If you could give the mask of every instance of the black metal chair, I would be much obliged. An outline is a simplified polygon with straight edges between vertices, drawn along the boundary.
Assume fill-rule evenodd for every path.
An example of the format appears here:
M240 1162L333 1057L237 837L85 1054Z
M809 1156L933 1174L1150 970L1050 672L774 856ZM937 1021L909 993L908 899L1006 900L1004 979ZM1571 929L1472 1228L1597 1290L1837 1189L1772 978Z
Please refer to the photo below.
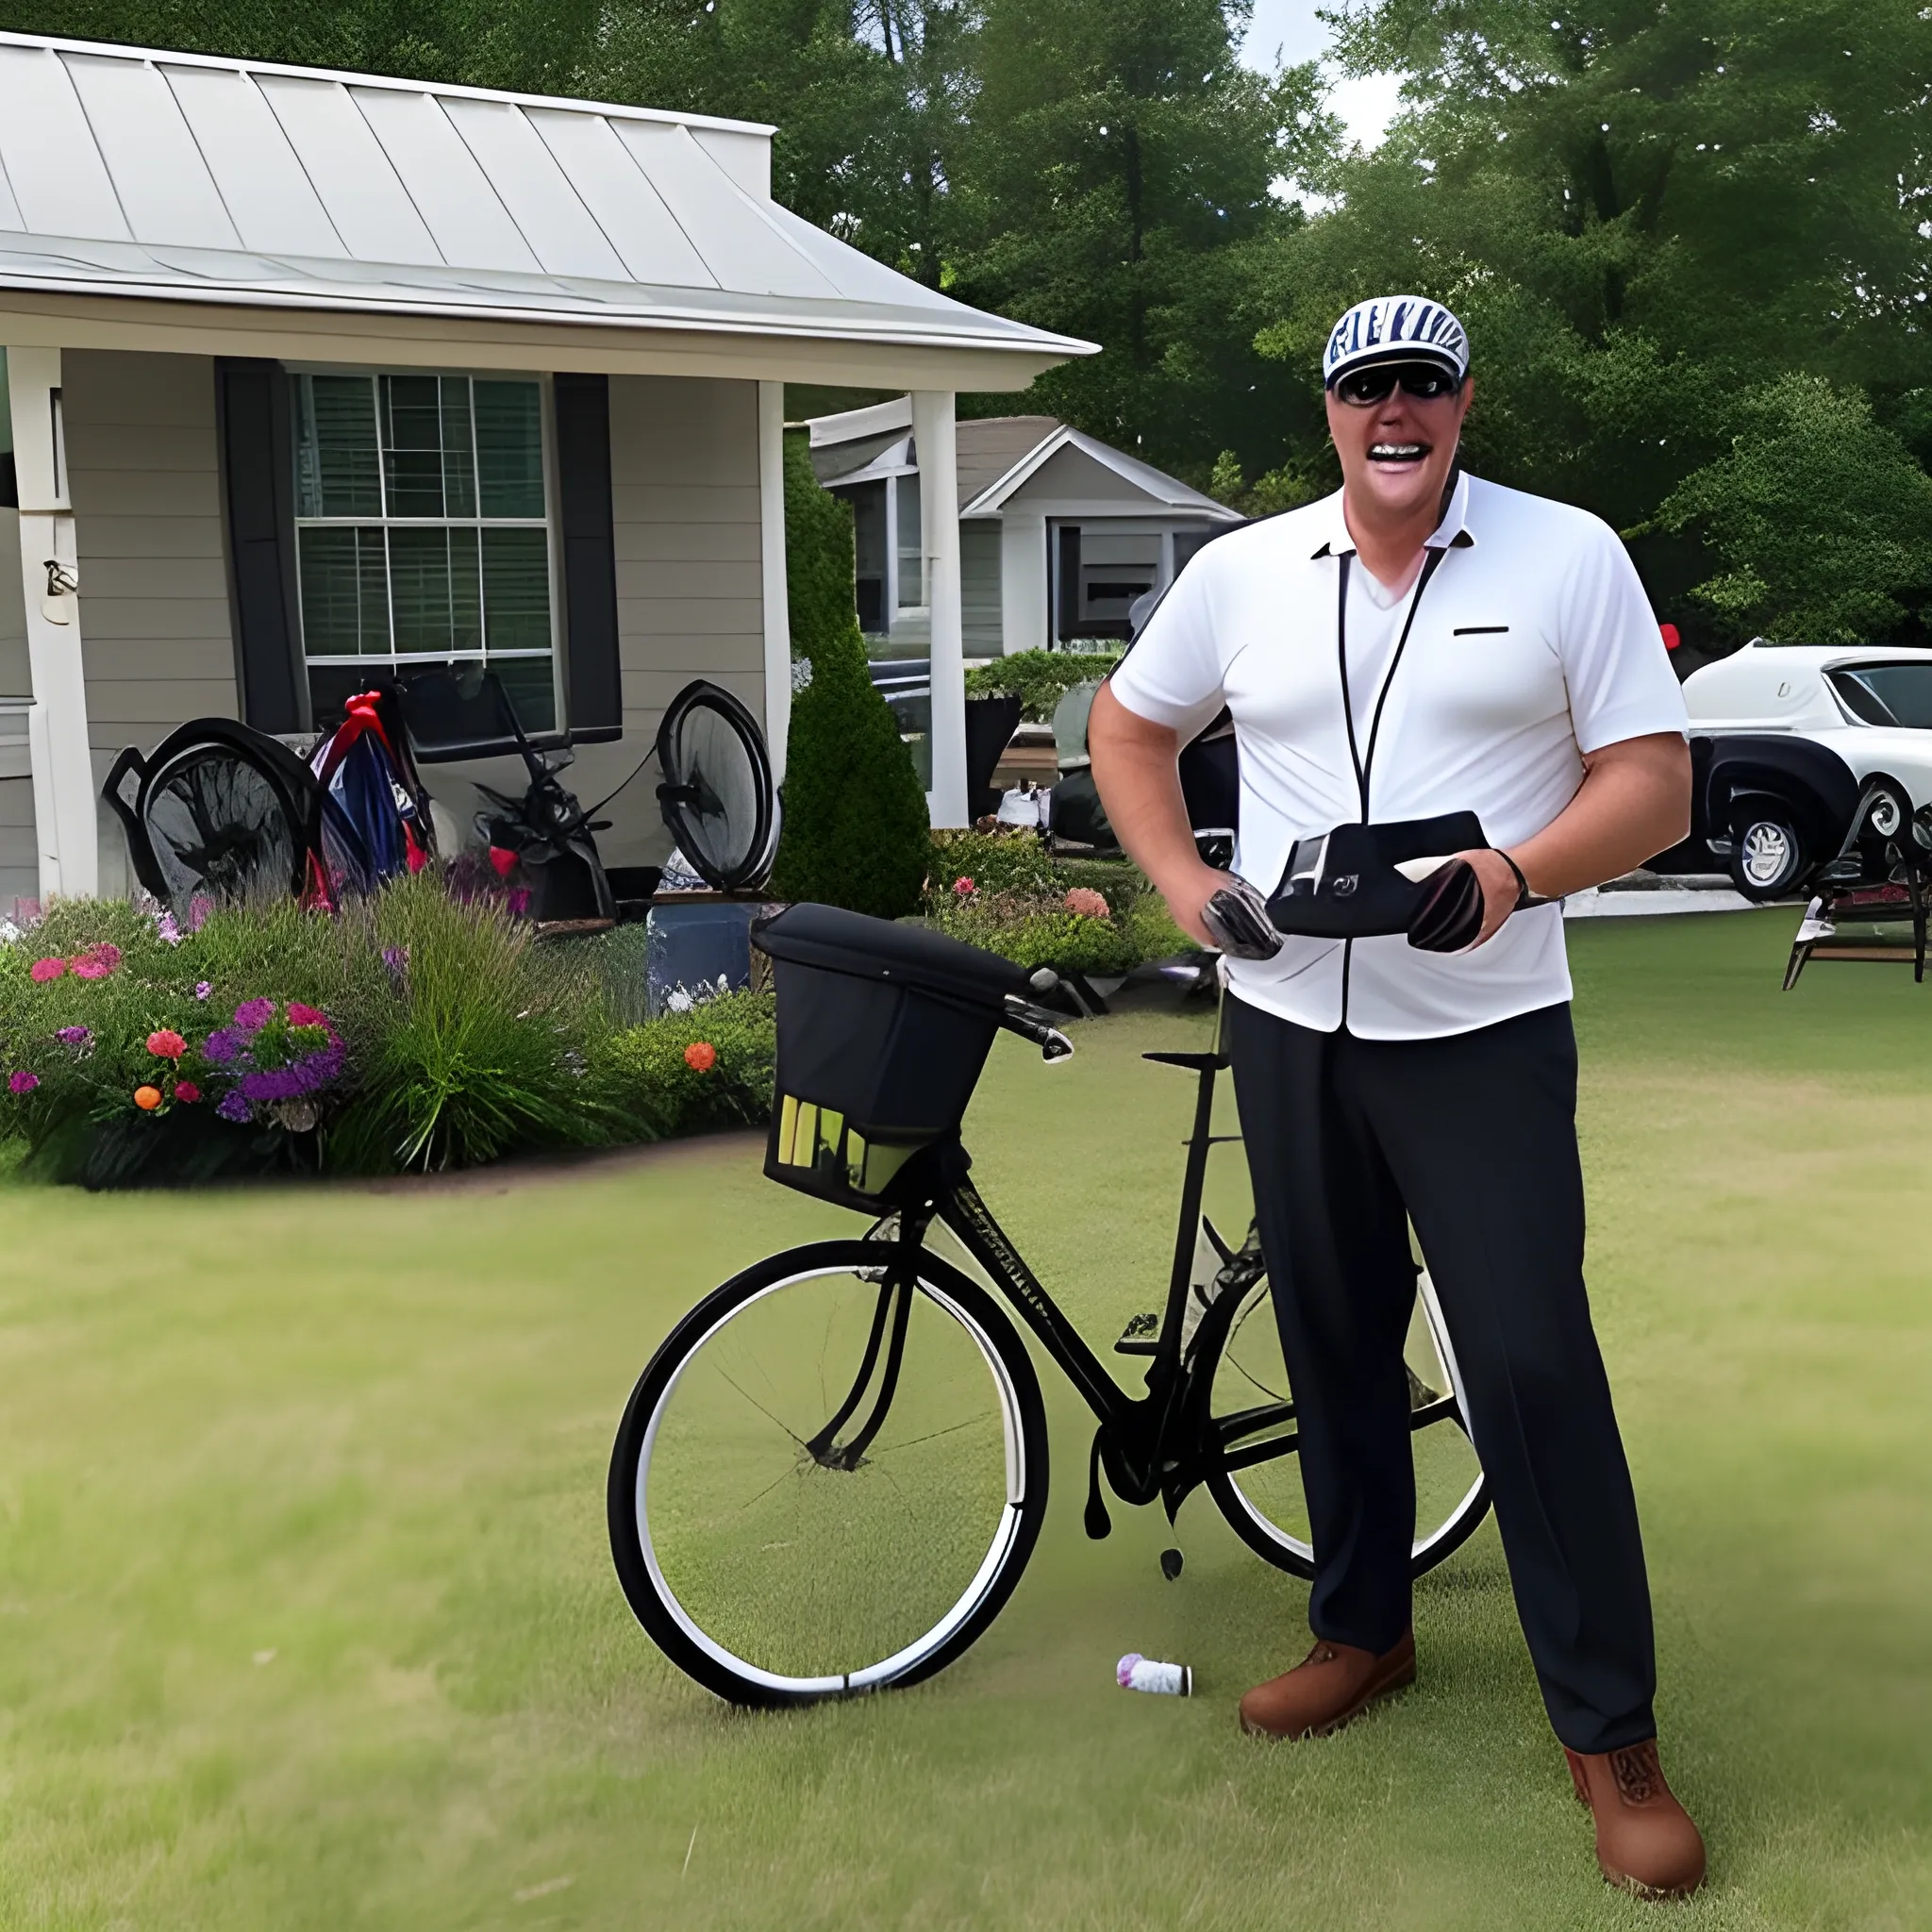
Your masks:
M1784 990L1790 991L1811 959L1912 964L1916 983L1925 975L1928 902L1932 902L1932 807L1914 813L1909 797L1896 781L1874 775L1863 785L1840 851L1817 874L1817 891L1797 931L1784 978Z

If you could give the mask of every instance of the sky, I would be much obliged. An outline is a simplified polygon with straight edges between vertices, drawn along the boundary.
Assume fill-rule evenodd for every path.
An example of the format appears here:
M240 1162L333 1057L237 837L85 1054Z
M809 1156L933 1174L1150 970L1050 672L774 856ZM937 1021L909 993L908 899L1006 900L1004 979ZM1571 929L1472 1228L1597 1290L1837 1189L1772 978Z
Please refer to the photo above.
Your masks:
M1289 64L1297 63L1324 54L1331 39L1328 30L1315 16L1316 0L1256 0L1252 27L1241 52L1247 63L1263 71L1273 66L1277 50ZM1373 75L1360 79L1345 79L1336 82L1330 104L1342 118L1352 136L1371 147L1378 142L1397 106L1398 80L1392 75Z

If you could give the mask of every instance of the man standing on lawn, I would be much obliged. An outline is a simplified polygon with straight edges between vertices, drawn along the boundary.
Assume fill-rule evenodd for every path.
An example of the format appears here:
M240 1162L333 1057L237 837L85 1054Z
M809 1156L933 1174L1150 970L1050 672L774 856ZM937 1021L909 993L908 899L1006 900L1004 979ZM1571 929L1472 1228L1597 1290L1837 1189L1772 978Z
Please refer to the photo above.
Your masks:
M1272 892L1296 841L1350 823L1386 824L1474 810L1493 848L1461 853L1480 885L1480 934L1459 954L1418 950L1402 935L1345 940L1290 937L1269 959L1228 958L1225 1031L1297 1421L1317 1572L1308 1611L1316 1644L1299 1665L1243 1697L1240 1718L1250 1733L1278 1739L1324 1737L1416 1675L1409 1589L1415 1499L1403 1347L1414 1296L1412 1223L1450 1329L1533 1663L1609 1881L1649 1897L1687 1894L1704 1875L1703 1840L1665 1784L1655 1743L1653 1625L1635 1500L1584 1291L1584 1198L1574 1128L1576 1064L1560 906L1546 903L1625 872L1687 836L1690 774L1684 705L1644 591L1615 534L1589 513L1468 477L1457 451L1474 392L1465 331L1441 305L1404 295L1361 303L1336 325L1324 357L1327 416L1344 483L1336 496L1229 534L1191 560L1095 702L1089 730L1094 774L1115 830L1186 928L1210 944L1203 909L1228 879L1199 859L1175 776L1177 751L1224 706L1232 711L1241 768L1239 874Z

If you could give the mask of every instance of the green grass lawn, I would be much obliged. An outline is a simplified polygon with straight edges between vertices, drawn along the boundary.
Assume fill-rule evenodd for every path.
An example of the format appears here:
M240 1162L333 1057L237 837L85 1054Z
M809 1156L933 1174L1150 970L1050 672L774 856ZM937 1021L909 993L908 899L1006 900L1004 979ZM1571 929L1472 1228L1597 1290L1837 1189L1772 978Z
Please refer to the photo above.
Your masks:
M777 1717L734 1714L670 1671L634 1626L611 1574L602 1517L606 1457L629 1384L673 1320L707 1287L777 1245L858 1224L762 1181L749 1142L732 1140L572 1174L158 1198L0 1190L0 1926L163 1928L692 1927L1600 1927L1656 1919L1602 1887L1517 1631L1492 1525L1418 1589L1419 1687L1332 1741L1266 1748L1236 1733L1239 1691L1301 1655L1307 1588L1252 1559L1197 1498L1178 1524L1118 1507L1110 1541L1083 1539L1084 1416L1049 1382L1057 1489L1041 1548L1006 1617L964 1662L915 1691ZM1792 912L1574 926L1594 1298L1640 1491L1657 1607L1666 1764L1711 1839L1712 1884L1669 1924L1738 1928L1932 1925L1932 993L1894 969L1815 966L1792 996L1776 991ZM982 1188L1094 1340L1159 1296L1191 1089L1139 1051L1199 1041L1207 1021L1151 1008L1087 1026L1063 1070L1003 1040L968 1123ZM1195 1665L1191 1703L1119 1692L1111 1666L1130 1647ZM1174 1540L1189 1562L1170 1586L1156 1558Z

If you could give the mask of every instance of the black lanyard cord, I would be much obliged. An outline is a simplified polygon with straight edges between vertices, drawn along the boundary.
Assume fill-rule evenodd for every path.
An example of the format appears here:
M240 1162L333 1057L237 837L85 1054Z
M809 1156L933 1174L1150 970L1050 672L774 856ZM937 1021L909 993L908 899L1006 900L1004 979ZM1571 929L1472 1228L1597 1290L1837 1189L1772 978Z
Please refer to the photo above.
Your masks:
M1425 590L1447 551L1442 547L1430 548L1411 597L1399 640L1378 688L1365 756L1358 746L1350 688L1347 651L1346 613L1353 552L1343 551L1339 556L1338 648L1341 686L1351 758L1357 781L1361 822L1370 823L1370 791L1373 762L1384 709Z

